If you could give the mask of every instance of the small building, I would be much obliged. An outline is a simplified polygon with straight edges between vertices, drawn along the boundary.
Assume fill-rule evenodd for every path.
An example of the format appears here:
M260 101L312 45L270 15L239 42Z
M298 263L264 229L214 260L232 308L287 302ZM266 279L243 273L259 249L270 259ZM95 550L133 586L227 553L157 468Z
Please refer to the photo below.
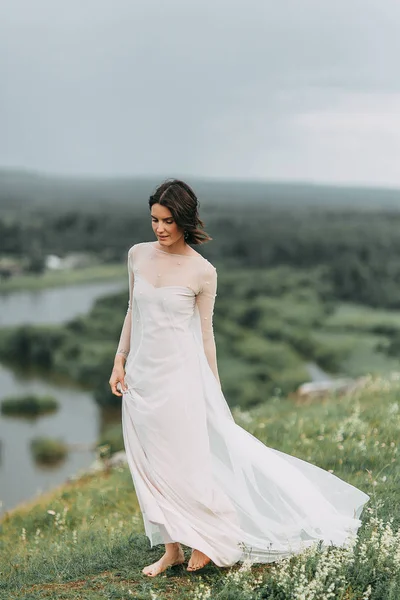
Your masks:
M95 263L93 257L86 253L73 252L68 254L63 258L53 254L47 255L45 259L45 263L46 269L51 270L68 270L81 268L89 266Z

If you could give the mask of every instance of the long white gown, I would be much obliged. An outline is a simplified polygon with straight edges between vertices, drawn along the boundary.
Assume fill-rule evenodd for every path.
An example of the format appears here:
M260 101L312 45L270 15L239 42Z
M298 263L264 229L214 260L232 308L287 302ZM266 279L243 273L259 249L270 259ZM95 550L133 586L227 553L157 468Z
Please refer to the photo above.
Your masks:
M217 285L216 268L199 254L177 255L158 248L157 241L135 244L128 252L129 302L117 352L127 355L125 381L127 388L122 399L122 420L124 441L128 462L150 544L178 542L203 552L217 565L226 567L249 558L255 562L270 562L299 552L319 539L325 544L345 545L357 532L363 507L369 496L336 476L316 466L267 446L235 423L219 383L212 321Z

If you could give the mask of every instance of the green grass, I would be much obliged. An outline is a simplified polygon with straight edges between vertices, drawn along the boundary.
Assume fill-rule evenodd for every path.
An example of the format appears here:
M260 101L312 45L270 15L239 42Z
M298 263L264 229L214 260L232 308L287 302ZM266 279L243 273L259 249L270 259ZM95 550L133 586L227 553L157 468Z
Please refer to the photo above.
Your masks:
M290 600L304 598L311 600L339 599L344 600L397 600L400 596L400 535L395 535L400 523L400 476L397 439L400 425L399 382L395 379L371 379L364 389L348 396L332 397L316 402L303 402L275 397L263 405L249 411L234 409L235 420L267 445L307 460L333 472L372 496L364 512L358 541L354 549L315 549L281 563L222 569L210 564L200 573L189 573L182 567L173 568L153 580L141 574L142 567L157 559L162 553L162 546L151 548L144 534L139 508L128 468L119 468L73 481L6 515L0 526L0 598L34 600L45 598L68 600L122 599L135 598L142 600L262 600ZM317 585L321 587L315 593L311 590ZM191 549L185 548L187 558Z
M361 376L366 373L379 374L387 374L394 371L400 370L400 362L397 358L391 357L377 349L378 345L387 343L387 337L365 332L333 330L331 329L323 328L312 333L312 337L320 343L327 349L332 349L333 354L342 358L337 359L337 372L346 376L355 377Z
M338 304L334 313L325 320L324 327L331 328L337 330L369 332L390 331L395 331L400 332L400 311L366 307L358 304L345 303Z
M7 293L19 291L31 291L54 287L59 287L82 283L82 284L100 281L119 279L126 277L126 265L116 264L111 264L99 265L70 270L60 271L48 271L41 275L35 274L30 274L13 277L7 280L0 280L0 293Z

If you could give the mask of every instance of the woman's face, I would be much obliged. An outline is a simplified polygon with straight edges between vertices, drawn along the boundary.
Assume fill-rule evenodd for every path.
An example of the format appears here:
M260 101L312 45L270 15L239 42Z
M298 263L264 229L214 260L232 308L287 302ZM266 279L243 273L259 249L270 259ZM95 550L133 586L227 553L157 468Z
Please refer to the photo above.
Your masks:
M183 229L177 225L169 209L157 203L155 203L151 208L152 228L158 240L161 245L169 245L173 244L183 237L184 233Z

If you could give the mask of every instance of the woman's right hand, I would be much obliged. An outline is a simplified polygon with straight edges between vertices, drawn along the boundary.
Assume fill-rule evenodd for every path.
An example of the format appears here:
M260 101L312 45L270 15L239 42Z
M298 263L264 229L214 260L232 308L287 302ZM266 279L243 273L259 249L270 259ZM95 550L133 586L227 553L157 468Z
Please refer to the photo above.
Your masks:
M125 382L125 372L124 367L121 363L120 365L116 364L118 365L114 365L109 382L111 389L112 393L117 396L122 396L123 394L116 389L119 382L121 388L125 393L126 389Z

